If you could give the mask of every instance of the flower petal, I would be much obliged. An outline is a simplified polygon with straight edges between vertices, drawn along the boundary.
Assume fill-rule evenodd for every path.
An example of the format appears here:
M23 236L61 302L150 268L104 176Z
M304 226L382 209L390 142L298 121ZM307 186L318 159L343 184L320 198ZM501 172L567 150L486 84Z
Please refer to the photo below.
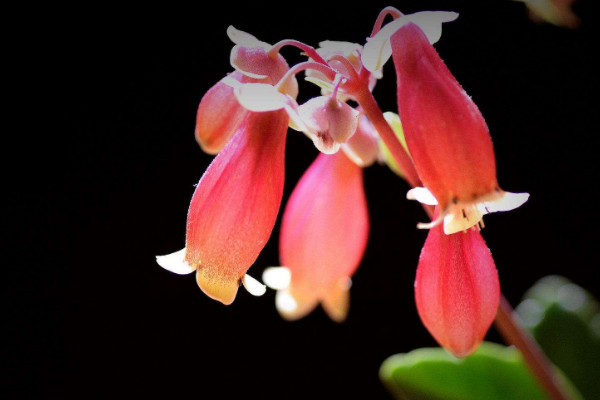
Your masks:
M228 36L231 41L237 45L240 45L248 47L258 47L267 48L271 46L269 44L259 40L254 36L246 32L239 30L232 26L229 26L226 31Z
M343 322L348 315L350 299L349 290L351 286L351 279L347 277L343 277L327 292L325 294L322 299L321 304L324 310L330 318L336 322Z
M227 83L221 80L208 90L202 98L197 111L195 131L196 140L204 151L209 154L216 154L223 148L242 122L249 111L243 108L235 97L233 88ZM239 72L235 71L225 79L229 80L238 81L245 79Z
M419 201L420 203L428 205L437 205L438 203L433 195L427 188L421 187L416 187L411 189L407 193L407 199Z
M200 270L197 276L200 287L212 298L223 296L220 300L226 304L233 301L238 285L269 239L277 217L283 193L285 147L288 118L284 110L273 112L251 113L227 145L213 160L196 187L189 209L186 236L186 261Z
M225 305L229 305L232 304L237 294L240 281L234 277L230 276L217 275L206 269L199 268L196 272L196 279L198 287L210 298L219 301Z
M261 296L265 294L266 290L266 286L254 278L247 274L246 273L242 279L242 283L247 291L254 296Z
M441 226L436 226L429 231L420 256L415 282L415 298L419 315L424 325L439 344L458 357L464 357L474 352L485 336L495 317L500 297L498 274L491 254L478 230L472 230L450 235L443 234Z
M276 309L283 318L290 321L301 319L307 315L317 307L318 303L317 298L311 298L307 299L294 297L290 294L289 289L284 289L276 291L275 301Z
M431 44L437 43L441 36L441 24L455 20L458 16L456 12L433 11L425 11L403 16L394 20L383 27L375 36L368 38L361 56L362 62L366 69L372 72L379 71L392 55L392 51L390 43L390 37L401 27L409 22L415 23L423 30Z
M184 247L183 249L173 253L167 255L161 256L156 256L156 260L159 265L163 268L174 273L182 275L189 274L195 271L197 269L186 262L185 259L185 254L186 250Z
M291 280L291 273L288 267L267 267L263 272L262 277L263 281L269 288L277 290L288 288Z
M479 205L481 212L485 214L489 213L507 211L509 211L517 208L524 204L529 198L529 193L522 193L502 192L502 195L497 199L490 201L484 201Z

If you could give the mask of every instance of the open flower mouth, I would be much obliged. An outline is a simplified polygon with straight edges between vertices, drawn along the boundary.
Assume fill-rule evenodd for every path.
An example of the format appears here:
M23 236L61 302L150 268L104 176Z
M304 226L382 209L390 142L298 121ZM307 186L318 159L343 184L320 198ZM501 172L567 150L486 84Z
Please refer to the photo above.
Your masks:
M518 193L506 192L500 189L497 189L492 192L468 202L456 201L453 202L439 213L438 217L428 223L420 223L416 225L420 229L430 229L443 222L444 233L448 235L458 232L467 230L473 227L480 229L484 227L483 216L490 213L509 211L517 208L524 204L529 198L529 193ZM421 187L417 187L407 191L407 199L412 200L416 200L425 205L439 205L433 194L427 188Z

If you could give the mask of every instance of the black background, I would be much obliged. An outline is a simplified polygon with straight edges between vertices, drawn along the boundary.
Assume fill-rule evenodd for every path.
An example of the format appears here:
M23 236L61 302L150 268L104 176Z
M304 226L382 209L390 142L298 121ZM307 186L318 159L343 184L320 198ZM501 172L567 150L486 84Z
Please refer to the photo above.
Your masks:
M316 46L323 39L364 42L383 3L366 3L212 4L210 9L143 5L136 9L102 3L94 6L24 10L22 24L9 35L6 82L16 87L9 110L19 123L4 136L17 142L2 147L7 201L2 232L5 251L3 294L2 362L7 368L1 379L8 398L114 398L160 396L187 398L325 399L329 398L390 399L377 377L379 365L389 355L435 344L416 315L413 294L415 267L426 233L414 227L425 218L418 204L405 200L406 184L381 165L364 170L371 220L371 235L364 261L353 279L351 311L346 322L336 325L319 309L303 320L291 323L282 320L275 311L273 290L257 299L242 290L229 308L207 298L197 287L193 276L177 276L160 268L153 257L183 248L187 208L195 185L212 158L201 152L193 137L196 108L204 92L231 69L228 62L231 44L225 33L229 24L271 43L289 37ZM459 11L459 20L444 25L444 34L436 47L449 67L480 108L489 125L496 148L499 184L506 190L530 192L531 200L518 210L488 216L483 233L496 261L504 294L514 306L537 279L549 274L562 274L600 296L598 281L597 211L598 66L592 60L597 50L589 1L581 0L574 5L584 24L575 31L529 21L524 4L507 0L480 2L404 1L393 5L407 13L428 9ZM317 153L311 143L299 132L289 131L284 202L298 179ZM395 108L395 80L390 62L374 93L385 111ZM277 249L278 220L273 237L249 272L259 279L264 267L278 264ZM288 47L281 53L292 62L301 60L296 50ZM317 92L302 84L301 100ZM503 342L493 327L487 339Z

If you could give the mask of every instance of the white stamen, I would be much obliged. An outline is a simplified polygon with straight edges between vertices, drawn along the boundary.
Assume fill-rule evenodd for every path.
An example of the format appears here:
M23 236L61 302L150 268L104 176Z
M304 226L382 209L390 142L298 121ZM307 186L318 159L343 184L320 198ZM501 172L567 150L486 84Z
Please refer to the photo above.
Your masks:
M246 273L242 279L242 283L245 288L248 292L254 296L262 296L266 291L266 286L254 278L247 274Z
M268 267L263 271L262 278L265 284L270 288L275 290L279 290L284 289L288 287L291 281L291 273L288 267Z
M186 247L181 250L167 255L161 256L156 256L156 260L159 265L163 268L174 273L182 275L188 274L193 272L197 269L189 265L187 261L185 261L185 257Z

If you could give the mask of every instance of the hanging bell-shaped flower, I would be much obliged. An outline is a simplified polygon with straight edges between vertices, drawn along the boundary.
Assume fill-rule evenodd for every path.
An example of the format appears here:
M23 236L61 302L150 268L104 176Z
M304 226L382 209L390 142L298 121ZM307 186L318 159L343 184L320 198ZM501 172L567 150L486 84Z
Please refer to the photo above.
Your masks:
M467 229L480 223L483 215L490 212L511 210L520 206L529 198L527 193L508 193L499 188L496 176L495 154L486 122L475 104L452 75L421 29L412 22L401 26L390 38L393 58L397 76L397 95L399 114L408 148L420 178L427 189L416 188L407 195L424 203L439 205L440 214L437 220L430 224L422 224L421 227L431 227L443 221L445 233L449 234Z

